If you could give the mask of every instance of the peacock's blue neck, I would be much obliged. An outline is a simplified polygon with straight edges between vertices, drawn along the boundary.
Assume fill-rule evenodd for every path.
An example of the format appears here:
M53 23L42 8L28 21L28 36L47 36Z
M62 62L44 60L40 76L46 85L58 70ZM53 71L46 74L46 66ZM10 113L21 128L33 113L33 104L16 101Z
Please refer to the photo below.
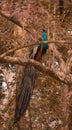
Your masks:
M47 34L48 33L44 32L42 34L42 39L43 41L47 41L48 39Z
M48 41L47 33L45 32L43 32L42 35L42 40L44 41ZM45 44L44 42L43 47L44 48L46 48L44 49L48 48L48 43Z

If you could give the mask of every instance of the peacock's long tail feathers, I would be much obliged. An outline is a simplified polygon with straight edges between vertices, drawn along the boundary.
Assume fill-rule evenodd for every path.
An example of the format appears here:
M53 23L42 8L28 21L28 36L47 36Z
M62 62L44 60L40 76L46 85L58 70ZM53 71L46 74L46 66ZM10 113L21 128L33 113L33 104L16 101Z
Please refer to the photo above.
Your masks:
M27 65L25 68L24 74L25 74L22 80L21 85L20 91L18 97L17 101L18 99L16 106L15 114L15 118L14 123L15 123L20 120L20 119L24 113L25 113L30 101L33 91L35 84L35 80L36 70L33 66Z

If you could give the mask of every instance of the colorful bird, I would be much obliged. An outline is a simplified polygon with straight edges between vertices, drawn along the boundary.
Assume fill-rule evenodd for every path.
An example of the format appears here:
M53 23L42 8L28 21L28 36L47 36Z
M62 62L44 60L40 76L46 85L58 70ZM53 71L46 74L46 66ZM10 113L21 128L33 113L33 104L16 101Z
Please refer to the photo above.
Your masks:
M31 66L32 65L28 65L26 66L25 67L24 72L24 76L21 82L21 85L18 97L17 98L16 107L15 112L15 116L14 123L17 123L25 113L27 109L32 95L34 87L35 87L35 81L36 71L35 67ZM40 60L42 56L42 55L46 53L48 47L48 43L44 43L37 46L37 47L33 49L30 55L30 58L37 60L35 61L40 61ZM43 30L42 35L42 41L48 41L47 34L45 30Z
M40 44L33 49L30 55L30 58L34 59L38 61L41 59L43 54L45 54L48 48L48 43L42 43L44 44ZM39 40L43 41L48 41L47 34L45 30L43 30L42 33L42 39Z

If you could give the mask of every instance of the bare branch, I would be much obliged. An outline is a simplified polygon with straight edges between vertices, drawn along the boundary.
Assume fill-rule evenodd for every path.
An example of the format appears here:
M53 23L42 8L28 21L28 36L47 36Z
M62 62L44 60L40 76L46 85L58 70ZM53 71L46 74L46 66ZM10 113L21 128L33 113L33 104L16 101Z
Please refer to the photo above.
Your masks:
M24 65L22 66L29 64L33 66L41 72L46 74L55 79L62 82L63 83L70 85L72 84L72 81L69 81L69 79L67 80L66 78L65 80L60 77L59 74L55 73L52 69L51 71L50 68L42 65L41 63L36 61L32 59L27 59L29 60L24 61L24 59L19 58L15 57L11 57L7 56L3 58L0 58L0 61L3 62L14 64Z
M72 42L64 41L60 40L62 41L39 41L33 44L25 45L13 48L4 53L0 55L1 58L5 57L5 56L14 52L17 50L24 48L35 46L41 44L47 43L49 44L56 43L54 44L59 44L63 43L61 44L65 43L69 44L67 43L72 43Z
M17 25L22 28L23 28L23 26L21 22L20 22L16 19L12 17L8 14L2 11L2 13L0 10L0 15L5 18Z

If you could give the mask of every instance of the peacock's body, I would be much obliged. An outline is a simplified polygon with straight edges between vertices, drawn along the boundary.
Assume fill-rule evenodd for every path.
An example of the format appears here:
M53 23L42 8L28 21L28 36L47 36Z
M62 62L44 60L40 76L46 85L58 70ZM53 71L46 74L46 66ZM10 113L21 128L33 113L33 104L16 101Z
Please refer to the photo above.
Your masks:
M48 49L48 43L44 43L42 44L41 44L37 46L35 46L37 47L33 49L30 56L32 56L30 57L36 60L39 61L43 54L45 54L47 49ZM43 30L42 35L42 41L48 41L47 34L45 30Z

